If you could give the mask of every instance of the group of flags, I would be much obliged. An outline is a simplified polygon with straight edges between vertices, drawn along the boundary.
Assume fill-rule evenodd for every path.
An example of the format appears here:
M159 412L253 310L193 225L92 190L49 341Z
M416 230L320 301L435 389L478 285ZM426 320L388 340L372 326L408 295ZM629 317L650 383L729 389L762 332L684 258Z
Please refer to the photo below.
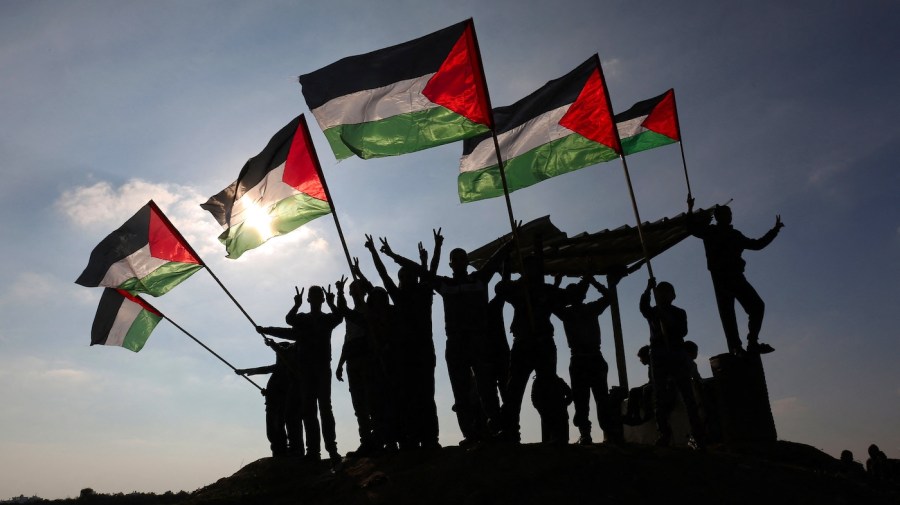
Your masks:
M640 102L623 113L613 113L599 57L595 54L565 76L552 80L512 105L492 109L472 18L403 44L343 59L299 77L304 98L338 160L354 156L364 159L404 154L462 140L463 150L459 165L458 192L461 203L500 196L568 172L681 140L673 90ZM77 284L106 287L92 329L92 344L120 345L137 352L142 346L162 315L138 296L140 292L159 297L201 268L207 267L152 200L95 248ZM229 258L237 258L273 237L285 234L320 216L331 213L337 218L305 118L302 113L276 133L261 152L247 161L234 182L202 204L225 230L219 236Z

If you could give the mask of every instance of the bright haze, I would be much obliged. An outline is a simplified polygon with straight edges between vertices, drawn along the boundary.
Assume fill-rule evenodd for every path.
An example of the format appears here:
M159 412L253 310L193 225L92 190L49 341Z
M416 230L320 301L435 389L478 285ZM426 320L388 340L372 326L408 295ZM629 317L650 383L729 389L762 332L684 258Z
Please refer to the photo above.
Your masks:
M519 2L283 1L87 1L57 2L10 0L0 3L0 152L2 156L0 310L0 499L23 494L53 498L76 496L84 486L103 492L194 490L269 454L264 428L264 403L258 391L164 320L140 353L89 345L91 325L101 290L74 285L95 245L153 198L258 324L282 325L296 287L332 283L348 270L332 217L326 216L233 260L225 259L216 221L198 205L233 181L244 163L297 114L306 112L351 254L358 256L369 278L377 277L363 242L365 233L388 237L395 251L413 257L419 240L431 250L432 228L442 227L446 248L475 248L510 231L503 198L461 205L455 190L461 143L398 157L337 162L303 100L296 77L338 60L412 39L473 17L493 105L509 105L599 53L615 111L675 88L691 187L699 208L733 200L734 226L752 238L764 235L779 213L787 227L763 252L746 252L747 277L767 303L761 339L777 349L763 359L779 438L815 446L835 456L849 448L860 459L873 441L892 458L900 456L900 373L897 365L900 286L900 97L900 5L895 2L642 2L608 1ZM546 215L569 235L635 224L621 163L613 160L511 194L516 219L527 221ZM275 357L208 273L199 272L163 297L149 301L237 367L269 365ZM689 338L699 343L701 375L711 375L707 359L726 350L701 241L689 238L652 261L657 278L671 282L689 318ZM685 212L687 191L678 144L628 157L641 219L651 221ZM643 384L647 373L634 356L649 334L636 306L648 274L642 269L619 284L629 384ZM436 297L434 316L441 443L452 446L460 440L443 355L443 310ZM357 448L358 438L346 383L332 383L340 453ZM524 442L539 440L538 416L526 399L523 409ZM602 315L604 354L614 364L610 315ZM567 379L567 348L557 324L558 372ZM333 333L334 363L343 338L343 325ZM445 255L440 272L450 274ZM609 383L619 383L612 365Z

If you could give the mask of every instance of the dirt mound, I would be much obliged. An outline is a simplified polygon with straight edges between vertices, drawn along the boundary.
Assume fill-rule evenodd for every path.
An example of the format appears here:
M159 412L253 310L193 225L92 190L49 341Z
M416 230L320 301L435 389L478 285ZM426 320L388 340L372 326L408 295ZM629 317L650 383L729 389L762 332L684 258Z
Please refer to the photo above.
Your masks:
M839 461L812 447L787 441L769 445L727 449L714 447L703 452L636 445L551 446L532 444L517 446L487 445L468 450L452 446L436 451L401 452L374 458L346 459L339 471L332 471L327 462L311 462L289 458L265 458L248 465L231 476L194 492L185 503L193 505L244 504L431 504L474 505L572 503L644 503L678 497L696 503L760 503L765 501L825 504L900 503L900 488L896 485L873 485L861 478L841 474Z

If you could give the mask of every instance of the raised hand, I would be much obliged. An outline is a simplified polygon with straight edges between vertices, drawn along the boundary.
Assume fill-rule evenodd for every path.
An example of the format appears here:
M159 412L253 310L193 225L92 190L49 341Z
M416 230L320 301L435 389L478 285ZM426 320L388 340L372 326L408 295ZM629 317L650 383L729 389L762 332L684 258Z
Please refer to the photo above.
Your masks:
M777 230L779 230L785 226L783 222L782 224L780 213L779 215L776 215L776 219L775 228Z
M368 234L365 234L366 240L364 243L364 247L365 247L371 251L375 251L374 241L372 236Z
M420 260L423 265L426 265L428 260L428 252L424 247L421 241L419 242L418 243L418 248Z
M437 230L433 230L434 243L437 245L441 245L443 242L444 238L441 233L441 228L440 226Z
M328 284L325 296L326 296L326 300L329 305L333 305L335 299L335 295L331 290L331 284Z
M392 250L386 238L387 237L380 237L379 239L381 243L381 249L380 247L381 252L385 254L390 256L392 254Z
M338 294L345 292L344 291L344 287L348 278L344 275L343 274L339 280L335 282L335 286Z
M299 307L302 305L303 301L303 296L305 292L305 287L301 289L300 289L294 297L294 301L296 306ZM296 286L295 289L296 291Z

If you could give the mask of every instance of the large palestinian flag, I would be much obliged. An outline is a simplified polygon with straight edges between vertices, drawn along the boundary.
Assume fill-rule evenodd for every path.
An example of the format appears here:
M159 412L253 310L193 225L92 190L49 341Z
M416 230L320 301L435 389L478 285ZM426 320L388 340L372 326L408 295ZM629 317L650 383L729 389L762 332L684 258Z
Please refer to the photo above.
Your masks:
M131 295L128 291L106 288L103 293L93 323L91 333L91 345L106 345L123 347L132 351L137 352L143 348L150 334L163 317L161 313L138 296Z
M279 131L259 154L248 160L242 169L237 180L200 206L212 214L225 230L218 238L226 247L227 257L236 259L248 250L257 247L272 237L285 234L316 218L332 212L320 175L320 169L304 116L300 115Z
M149 294L160 297L204 266L201 261L155 203L151 200L124 224L101 241L92 251L87 267L75 282L86 287L102 286Z
M566 75L549 82L532 94L509 106L493 109L493 116L508 185L509 192L535 184L545 179L616 158L618 144L598 57L595 55ZM458 181L460 202L469 202L503 195L503 188L494 145L490 133L465 140Z
M473 23L471 19L411 41L365 54L345 58L299 78L307 104L327 138L337 159L343 159L355 155L364 159L396 155L417 151L467 138L489 130L490 124L489 104Z
M628 155L680 141L680 131L675 101L674 90L670 90L656 97L639 102L626 111L615 115L615 119L624 154Z

